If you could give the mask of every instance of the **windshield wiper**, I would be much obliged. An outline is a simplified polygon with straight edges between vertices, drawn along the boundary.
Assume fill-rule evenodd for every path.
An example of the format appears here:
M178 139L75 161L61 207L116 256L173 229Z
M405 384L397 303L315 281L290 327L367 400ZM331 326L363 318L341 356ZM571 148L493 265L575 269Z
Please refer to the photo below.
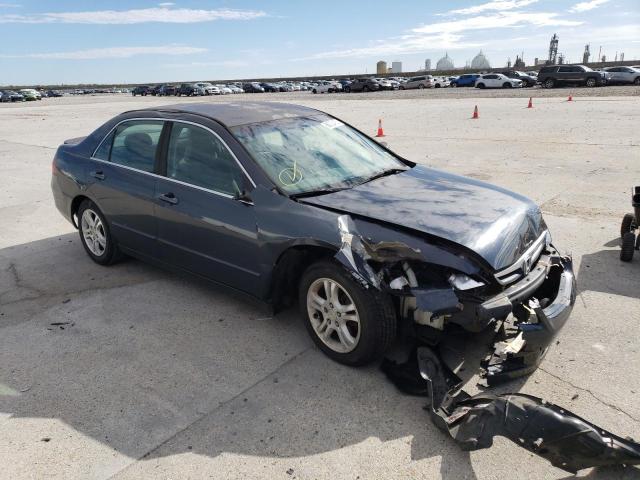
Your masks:
M379 173L367 178L367 179L360 183L361 184L367 183L376 179L388 176L406 171L408 169L396 168L390 168L392 169L385 170Z
M289 196L292 198L300 198L323 195L336 192L352 188L352 186L343 186L339 187L332 187L324 188L308 191L292 194Z

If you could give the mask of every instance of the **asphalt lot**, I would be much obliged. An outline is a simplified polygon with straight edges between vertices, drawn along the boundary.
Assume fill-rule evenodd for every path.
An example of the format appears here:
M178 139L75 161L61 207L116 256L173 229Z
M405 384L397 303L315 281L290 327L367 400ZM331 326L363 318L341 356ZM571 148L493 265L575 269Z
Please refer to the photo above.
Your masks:
M422 408L425 399L404 396L395 389L374 366L355 370L331 362L314 347L293 309L273 317L238 297L194 279L175 275L131 259L107 269L92 263L82 249L77 233L55 210L49 188L51 159L57 145L67 138L85 135L114 114L143 106L189 100L105 96L52 99L16 105L0 104L0 329L0 478L182 479L187 478L334 478L557 479L572 477L499 437L491 449L465 453L433 426ZM536 373L500 389L538 395L623 436L640 437L640 258L627 265L618 260L619 222L630 207L630 186L640 184L639 89L633 86L574 90L575 102L565 102L568 89L488 92L466 89L424 93L396 92L369 98L357 95L274 94L208 98L200 101L282 100L321 108L373 134L382 117L389 147L415 161L495 183L527 195L541 204L557 247L574 255L580 293L571 319ZM640 479L640 468L582 471L590 479ZM479 105L480 119L470 120L474 105ZM534 92L534 109L526 109L527 99ZM578 96L585 92L606 96Z

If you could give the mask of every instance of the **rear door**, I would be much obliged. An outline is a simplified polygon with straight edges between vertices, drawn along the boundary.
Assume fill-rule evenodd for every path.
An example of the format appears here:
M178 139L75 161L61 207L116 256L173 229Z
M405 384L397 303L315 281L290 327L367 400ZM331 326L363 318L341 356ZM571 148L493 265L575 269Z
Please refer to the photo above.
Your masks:
M129 120L122 122L107 135L90 159L88 194L97 204L106 217L112 232L120 245L147 256L154 256L157 231L154 213L154 198L156 188L160 138L165 124L162 120Z
M214 129L219 128L213 121L203 125L175 120L171 123L163 168L163 178L159 179L156 191L159 257L163 261L216 281L253 294L257 293L260 267L254 206L234 198L239 192L251 190L253 185L234 155Z

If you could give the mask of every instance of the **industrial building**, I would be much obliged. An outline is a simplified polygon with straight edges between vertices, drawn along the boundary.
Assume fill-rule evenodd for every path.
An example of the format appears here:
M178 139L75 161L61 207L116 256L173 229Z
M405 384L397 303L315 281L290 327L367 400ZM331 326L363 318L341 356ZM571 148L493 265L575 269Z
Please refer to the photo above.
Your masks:
M451 70L455 69L453 61L448 55L446 52L445 56L438 60L436 67L437 70Z
M379 75L384 75L388 73L387 64L387 62L382 60L377 62L376 67L376 74Z

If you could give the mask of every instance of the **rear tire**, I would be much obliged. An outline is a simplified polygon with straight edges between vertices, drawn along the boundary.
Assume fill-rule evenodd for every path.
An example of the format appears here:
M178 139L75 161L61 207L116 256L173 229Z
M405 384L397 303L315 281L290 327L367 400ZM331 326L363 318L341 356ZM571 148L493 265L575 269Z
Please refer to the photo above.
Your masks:
M485 88L485 84L483 83L479 83L479 84L475 86L478 88L483 89Z
M550 79L545 80L543 84L544 87L547 88L553 88L555 84L555 82L553 79L549 78Z
M586 82L585 83L587 87L592 88L596 86L597 84L597 82L595 78L587 78Z
M632 213L628 213L624 215L621 225L620 235L622 239L625 234L634 230L635 228L635 215Z
M425 88L424 84L419 84L418 88L420 89L424 89Z
M626 262L631 262L633 257L635 245L635 241L636 239L634 233L628 232L623 236L622 243L622 247L620 253L620 260Z
M349 86L345 86L343 90L344 90L345 93L349 93L351 92L351 88Z
M111 233L106 219L96 204L87 199L82 202L77 213L80 238L86 252L93 261L101 265L111 265L121 259L122 255Z
M512 84L508 82L505 82L502 86L502 88L512 88Z
M351 276L343 266L332 260L321 260L311 265L304 273L300 281L299 300L301 313L308 331L314 342L330 358L340 363L351 366L364 365L381 357L394 341L397 328L397 316L390 296L372 287L366 288ZM349 337L344 337L338 334L338 330L344 329L348 326ZM353 342L342 343L343 338L351 338ZM326 285L335 295L326 294ZM339 314L340 312L351 319L345 320ZM324 340L319 336L324 333Z
M636 85L640 85L640 77L639 77L635 79L633 83Z

